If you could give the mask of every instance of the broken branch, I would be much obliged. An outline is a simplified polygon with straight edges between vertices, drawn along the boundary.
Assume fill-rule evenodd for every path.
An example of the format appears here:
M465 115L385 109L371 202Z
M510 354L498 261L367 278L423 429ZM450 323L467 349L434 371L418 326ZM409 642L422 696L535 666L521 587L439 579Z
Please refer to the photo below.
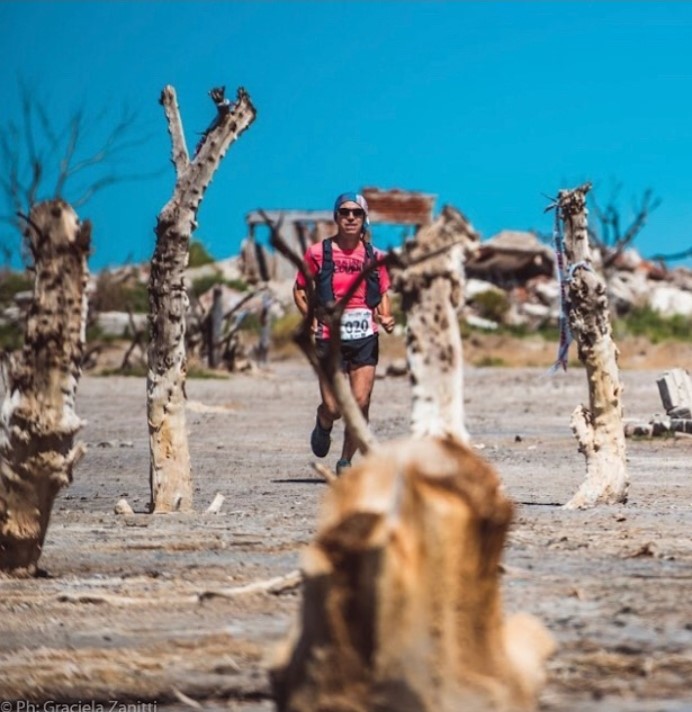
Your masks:
M160 98L160 102L164 108L172 144L172 154L171 159L179 176L189 165L189 157L184 135L184 133L175 90L172 86L168 85L163 90Z
M232 598L241 595L262 592L277 594L299 587L302 581L302 573L298 570L293 570L287 574L269 579L255 582L242 586L227 589L207 590L197 595L200 601L215 597Z

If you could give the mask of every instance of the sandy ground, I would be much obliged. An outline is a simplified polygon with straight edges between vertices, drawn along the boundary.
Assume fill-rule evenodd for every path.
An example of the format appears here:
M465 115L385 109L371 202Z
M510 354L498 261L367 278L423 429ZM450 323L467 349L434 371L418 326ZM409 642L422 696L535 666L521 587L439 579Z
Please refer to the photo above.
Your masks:
M262 712L274 709L266 672L275 644L285 637L300 602L299 590L239 594L230 598L199 595L284 575L298 567L301 550L314 533L316 513L327 485L312 471L308 440L318 393L313 374L301 359L273 362L263 374L188 381L188 429L195 487L195 514L158 516L147 515L149 460L144 379L84 376L79 385L78 411L88 422L81 434L89 452L76 471L74 483L57 499L41 563L45 576L32 580L0 580L0 700L77 700L85 711L93 700L129 702L132 709L191 709L184 696L201 701L203 709ZM482 368L468 365L465 376L467 423L475 444L499 472L517 511L506 550L503 592L507 611L528 610L544 621L560 645L549 665L549 683L541 698L540 710L670 712L692 709L692 438L627 440L631 498L626 505L575 512L560 509L584 479L585 464L569 428L570 413L588 395L585 374L579 367L549 378L543 368ZM410 391L405 377L377 380L371 416L374 432L382 441L407 435ZM661 408L655 381L661 368L622 370L626 418L645 421ZM113 506L124 495L135 509L135 516L115 516ZM217 491L227 498L219 515L204 513ZM339 452L335 452L324 461L333 467Z

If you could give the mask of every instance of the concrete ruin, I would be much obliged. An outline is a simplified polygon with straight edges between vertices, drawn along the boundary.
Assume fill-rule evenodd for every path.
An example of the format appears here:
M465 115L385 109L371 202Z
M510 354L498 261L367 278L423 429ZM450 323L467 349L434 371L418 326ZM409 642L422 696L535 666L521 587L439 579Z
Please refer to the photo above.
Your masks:
M266 210L258 209L247 214L245 219L248 227L248 235L241 247L241 267L244 278L250 283L272 280L292 279L296 269L278 253L269 252L257 241L257 228L269 224L277 225L279 236L289 248L302 255L309 246L337 233L331 210ZM373 187L365 187L360 192L368 201L370 225L411 226L414 231L432 221L436 196L415 191L407 191L398 189L384 190Z
M629 437L638 436L642 437L665 436L672 434L692 435L692 381L687 370L680 368L674 368L664 373L656 382L663 407L666 415L654 414L648 423L628 423L625 427L625 435Z
M476 253L468 258L465 264L467 277L488 281L502 288L510 288L539 276L552 277L555 272L554 253L550 246L540 242L534 233L505 230L480 244Z

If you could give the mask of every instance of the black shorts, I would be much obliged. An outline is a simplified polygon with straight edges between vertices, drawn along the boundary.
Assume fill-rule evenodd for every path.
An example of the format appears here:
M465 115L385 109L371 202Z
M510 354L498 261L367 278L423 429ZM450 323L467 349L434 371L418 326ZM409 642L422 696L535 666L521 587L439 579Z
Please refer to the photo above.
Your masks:
M341 341L342 370L347 371L354 367L369 365L376 366L379 359L379 338L377 333L360 339ZM329 352L329 340L317 339L315 343L317 356L320 360Z

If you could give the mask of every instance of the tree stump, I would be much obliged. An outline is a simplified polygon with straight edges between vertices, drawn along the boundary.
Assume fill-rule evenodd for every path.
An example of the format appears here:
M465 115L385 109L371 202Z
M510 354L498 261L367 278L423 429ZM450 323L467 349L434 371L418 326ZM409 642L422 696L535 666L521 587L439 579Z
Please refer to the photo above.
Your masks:
M564 190L559 192L557 209L564 224L569 328L577 343L579 358L586 368L589 391L589 407L579 405L572 414L571 426L579 445L579 449L585 456L587 469L586 478L577 492L565 506L570 509L590 507L600 503L611 504L626 502L629 482L626 467L625 436L622 414L621 387L617 360L618 352L612 336L605 283L592 268L587 226L586 195L591 185L586 184L573 190Z
M299 630L283 651L271 674L279 712L457 712L461 710L531 710L544 680L543 663L553 648L552 640L539 622L527 615L503 618L499 585L499 563L513 509L491 467L456 439L425 437L387 444L368 456L330 487L315 539L304 556L304 593Z
M407 320L406 344L412 389L411 429L414 436L431 435L452 435L467 443L469 438L464 419L463 390L463 352L459 326L459 309L463 302L463 242L468 242L474 233L473 228L462 214L453 208L445 207L434 222L420 229L414 239L404 245L404 261L409 263L405 269L393 272L393 288L400 293ZM432 255L427 259L420 261L424 255Z
M31 210L27 231L36 273L33 298L27 321L24 345L20 355L4 363L3 376L6 393L0 416L0 570L18 575L33 575L36 571L55 498L60 489L71 482L74 467L86 451L84 445L73 441L84 422L76 415L75 402L84 348L87 311L86 287L88 276L87 259L90 247L91 227L89 222L81 223L70 205L59 199L40 203Z

